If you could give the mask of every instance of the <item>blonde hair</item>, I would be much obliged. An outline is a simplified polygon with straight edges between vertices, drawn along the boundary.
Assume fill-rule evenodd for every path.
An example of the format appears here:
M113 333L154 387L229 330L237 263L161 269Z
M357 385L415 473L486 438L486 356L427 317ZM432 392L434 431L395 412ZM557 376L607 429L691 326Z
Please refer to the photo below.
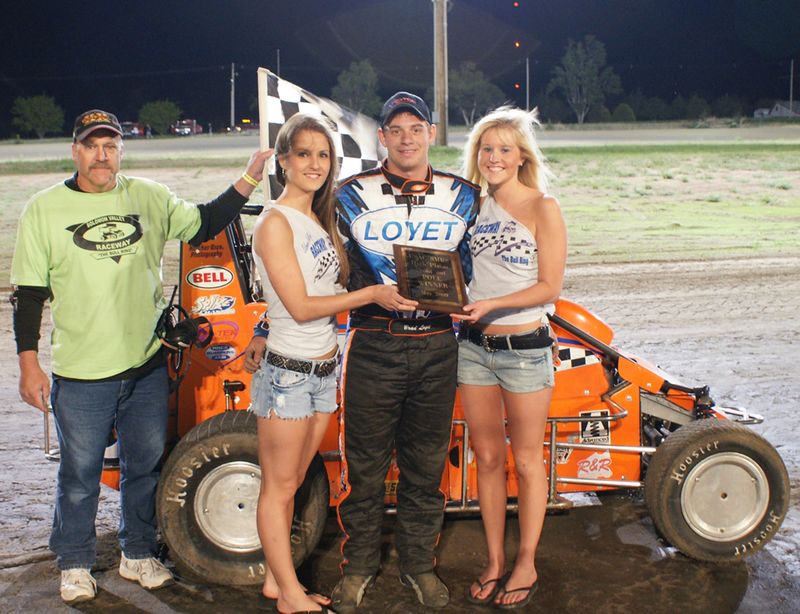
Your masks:
M280 163L280 158L286 156L292 149L296 138L302 131L306 130L322 134L327 140L329 148L331 164L329 173L321 187L315 192L312 202L312 210L318 218L331 239L340 263L339 283L346 287L349 277L349 264L342 240L336 225L336 200L334 195L335 185L339 172L339 164L332 134L332 125L326 118L303 113L296 113L287 120L280 129L276 137L275 148L276 176L281 184L285 186L285 175Z
M523 163L517 172L520 183L545 193L554 175L547 165L536 138L534 128L541 126L536 108L529 112L509 106L503 106L492 111L478 121L471 130L465 147L463 177L481 186L483 193L488 192L488 184L480 172L478 165L478 159L481 138L485 132L491 129L505 129L512 137L515 145L519 147Z

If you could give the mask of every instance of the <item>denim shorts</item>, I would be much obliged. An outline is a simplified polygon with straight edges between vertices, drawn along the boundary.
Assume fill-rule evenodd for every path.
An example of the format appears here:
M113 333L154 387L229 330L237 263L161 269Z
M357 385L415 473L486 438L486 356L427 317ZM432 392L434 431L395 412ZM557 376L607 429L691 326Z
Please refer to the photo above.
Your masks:
M511 393L525 393L534 392L554 386L554 371L551 347L529 349L501 350L490 352L466 339L459 340L458 369L458 384L479 385L484 386L497 385Z
M251 382L251 402L250 411L261 417L268 418L273 414L282 419L303 419L312 417L316 413L333 413L337 408L336 398L337 382L336 371L323 377L313 374L307 374L289 370L269 364L263 359L259 369L253 376Z

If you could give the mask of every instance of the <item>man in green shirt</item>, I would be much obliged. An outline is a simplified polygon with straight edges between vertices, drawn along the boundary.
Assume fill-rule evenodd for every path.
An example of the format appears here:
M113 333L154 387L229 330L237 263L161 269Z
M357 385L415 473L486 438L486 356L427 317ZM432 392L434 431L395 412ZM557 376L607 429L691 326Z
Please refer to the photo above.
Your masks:
M196 245L215 236L236 216L261 179L269 151L252 154L245 173L209 204L195 205L179 199L167 187L152 181L118 174L123 154L122 130L114 114L94 109L78 116L74 125L72 155L77 172L70 178L35 195L25 206L20 221L12 268L14 325L20 369L21 399L45 413L52 404L59 439L60 457L54 522L50 542L61 571L61 597L70 603L94 598L97 584L89 572L95 561L95 523L104 451L113 428L117 432L121 468L120 575L151 590L172 582L172 574L156 558L155 494L160 461L166 440L168 378L163 352L154 329L166 304L161 281L161 261L165 242L173 238ZM45 299L51 300L53 384L38 363L38 342Z

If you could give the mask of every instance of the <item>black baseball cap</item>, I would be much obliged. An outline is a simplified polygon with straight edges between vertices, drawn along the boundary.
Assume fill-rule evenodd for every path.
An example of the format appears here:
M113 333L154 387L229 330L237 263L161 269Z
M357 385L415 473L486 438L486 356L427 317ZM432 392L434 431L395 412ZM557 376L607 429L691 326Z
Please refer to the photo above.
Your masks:
M385 126L394 114L401 111L409 111L428 123L432 123L431 114L429 108L423 99L413 94L403 91L399 91L390 97L384 104L380 116L380 125Z
M103 129L108 130L122 137L122 128L117 118L114 114L98 109L93 109L80 114L75 121L73 133L73 142L80 142L93 132L99 129Z

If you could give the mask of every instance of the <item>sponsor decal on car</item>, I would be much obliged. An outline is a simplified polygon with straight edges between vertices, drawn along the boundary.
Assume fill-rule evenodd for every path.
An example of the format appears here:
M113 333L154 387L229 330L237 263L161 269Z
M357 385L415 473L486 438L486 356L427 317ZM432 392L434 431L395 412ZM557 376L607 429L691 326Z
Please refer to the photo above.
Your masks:
M222 259L224 254L224 249L222 245L211 243L213 244L201 244L200 246L191 248L191 252L192 256L205 259Z
M238 335L240 329L238 324L233 321L224 320L222 321L217 321L213 322L214 340L221 342L232 342Z
M234 277L232 272L228 268L217 266L203 266L191 270L186 276L186 282L193 287L207 290L224 288L232 282Z
M230 360L236 356L236 348L229 344L223 343L209 346L205 351L205 355L208 359L216 361L226 361Z
M234 308L236 300L234 296L216 295L199 296L194 302L191 309L191 313L198 316L221 315L237 313ZM216 324L215 326L215 335L216 333Z
M611 478L613 473L612 470L612 460L609 450L601 452L594 453L584 459L577 462L578 470L577 474L579 478L592 479L598 479Z
M556 456L556 464L567 464L573 452L573 448L565 448L557 447ZM577 435L570 435L566 438L568 443L573 443L577 441L578 437Z
M591 420L581 423L581 434L580 441L584 443L601 444L610 444L610 433L609 410L599 410L593 411L580 412L579 416L582 418L598 418L595 420Z

